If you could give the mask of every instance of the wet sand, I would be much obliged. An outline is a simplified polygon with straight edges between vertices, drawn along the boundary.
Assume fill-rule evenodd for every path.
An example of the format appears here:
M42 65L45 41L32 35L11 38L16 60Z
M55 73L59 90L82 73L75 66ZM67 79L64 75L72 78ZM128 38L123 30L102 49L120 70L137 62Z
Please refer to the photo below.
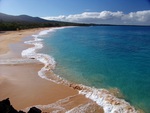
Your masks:
M47 28L37 28L33 29L24 30L16 31L8 31L0 32L0 54L4 54L8 52L9 50L9 44L19 42L17 41L21 41L22 38L29 36L33 34L37 33L42 30L49 29Z
M78 110L84 112L92 113L93 112L103 113L103 109L100 107L94 102L89 99L85 98L83 95L79 95L77 90L74 90L73 88L63 85L54 83L50 81L43 79L39 77L37 72L43 67L43 64L39 63L25 63L23 64L0 64L0 100L2 100L6 98L10 98L10 100L13 106L18 110L22 109L27 110L25 108L32 106L38 105L40 106L36 106L41 109L45 112L49 112L57 110L64 112L71 110L72 112L76 112ZM1 60L7 58L13 58L18 57L19 52L15 57L15 54L7 54L10 53L16 53L16 51L11 51L16 49L13 49L9 48L9 44L20 42L22 38L39 32L40 31L49 28L40 28L38 29L34 29L18 31L12 31L8 32L0 33L0 53L1 57L0 58ZM83 108L87 108L86 109L85 111L83 111Z

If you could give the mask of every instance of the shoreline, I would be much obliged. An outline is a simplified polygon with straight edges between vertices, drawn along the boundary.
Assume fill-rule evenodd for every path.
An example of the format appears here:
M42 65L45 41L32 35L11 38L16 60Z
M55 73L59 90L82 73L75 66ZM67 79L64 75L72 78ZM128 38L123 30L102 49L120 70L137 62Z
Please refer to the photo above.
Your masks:
M5 54L10 51L9 45L13 43L14 44L21 41L23 38L30 36L33 34L35 34L43 30L46 30L50 28L35 28L33 29L22 30L16 31L7 31L0 33L0 44L1 42L0 47L0 55Z
M32 63L14 64L0 64L0 89L2 93L0 95L0 100L2 100L9 97L12 104L17 110L22 109L24 109L30 106L41 105L41 107L39 106L43 111L52 111L57 109L47 107L46 109L42 108L42 105L52 104L56 103L61 100L66 99L68 100L67 105L63 103L60 102L59 105L63 108L64 112L70 110L79 106L83 107L92 106L91 111L93 108L97 110L97 112L99 112L103 113L103 109L96 104L96 103L91 100L86 98L82 95L78 94L78 91L73 89L74 88L70 87L61 84L57 84L50 81L48 81L39 77L37 72L43 67L43 64L39 63L34 63L30 62ZM21 56L14 54L13 55L14 51L10 48L9 49L9 45L13 43L18 44L25 37L30 36L34 34L36 34L41 31L49 29L50 28L38 28L40 29L35 29L16 31L9 31L4 33L0 33L0 44L1 42L0 49L0 57L1 59L21 57Z
M48 34L52 30L44 30L46 31L41 31L40 33L36 35L32 35L34 38L34 40L27 41L27 42L25 43L34 45L34 47L29 48L22 52L22 55L28 58L33 58L38 60L44 64L46 65L39 71L39 76L48 80L55 82L55 83L64 85L72 88L78 91L79 94L83 95L87 98L91 100L101 107L103 108L105 113L116 112L124 112L139 113L141 112L136 110L136 109L123 99L120 99L115 96L114 93L112 93L106 89L97 89L93 87L86 86L81 84L72 83L64 78L60 77L60 76L53 73L53 69L55 68L55 60L49 55L40 53L36 53L36 50L42 48L43 46L42 41L43 40L39 38L40 36ZM57 30L58 29L53 29L52 31L55 30ZM60 29L62 28L57 28Z
M9 46L9 50L10 49L8 53L0 56L0 58L3 58L7 56L9 59L13 57L14 58L22 58L27 60L32 59L33 61L37 60L39 62L28 62L30 63L25 62L22 64L18 63L14 64L0 65L0 86L6 86L3 83L12 87L13 85L8 84L8 80L13 77L17 80L19 80L13 84L18 84L13 88L15 89L19 88L18 89L12 96L13 99L15 94L15 93L19 91L21 91L21 93L19 92L19 96L21 101L21 95L23 95L23 97L28 98L23 104L19 104L21 106L16 105L16 109L21 109L27 111L28 107L36 106L37 107L41 109L42 111L47 112L55 110L58 111L57 107L62 108L58 110L60 111L67 112L73 112L71 111L77 112L79 108L90 111L95 110L100 113L107 112L105 113L114 112L119 112L117 111L124 112L139 113L141 112L137 110L127 102L123 99L119 99L113 94L109 91L105 89L98 89L79 84L72 83L60 77L54 73L53 74L53 70L55 67L55 61L51 56L44 54L40 53L36 53L36 49L40 49L43 47L42 40L43 39L38 38L39 36L46 35L50 32L52 31L52 32L58 29L67 28L65 27L61 27L57 28L45 28L35 32L36 30L30 34L28 36L32 36L32 39L30 38L23 43L22 42L23 40L19 42L14 44L13 46ZM7 67L10 71L13 67L14 69L12 70L18 70L16 71L10 72L6 73L6 71ZM37 80L37 82L35 83L28 79ZM35 95L38 94L36 99L35 99L33 95ZM17 51L18 46L19 48L21 47L21 50ZM11 93L10 92L10 91L8 92L4 92L7 94ZM2 87L0 87L0 89L6 90ZM52 90L48 91L49 87L51 89L52 87ZM28 94L28 90L29 91L32 95ZM26 47L22 50L22 46ZM27 84L29 85L25 85L25 82L29 83ZM15 82L13 80L12 78L11 82ZM25 89L26 93L22 90ZM49 95L53 95L50 98ZM28 35L24 35L26 38L27 36ZM21 77L19 77L21 72ZM38 88L34 86L38 86L39 90ZM9 90L11 89L7 88L6 89ZM53 91L56 91L55 94ZM25 37L21 37L19 38L23 38ZM44 84L44 88L42 84ZM0 96L0 100L1 98L1 94ZM13 102L16 104L17 100L16 102ZM13 103L12 101L12 105L14 105ZM24 83L24 85L21 84ZM43 66L44 63L44 68ZM29 74L28 76L26 75ZM12 76L15 75L17 76ZM26 87L21 87L24 86ZM67 93L65 92L68 91ZM53 98L56 97L55 99ZM11 97L10 100L11 102ZM80 98L79 100L77 99Z

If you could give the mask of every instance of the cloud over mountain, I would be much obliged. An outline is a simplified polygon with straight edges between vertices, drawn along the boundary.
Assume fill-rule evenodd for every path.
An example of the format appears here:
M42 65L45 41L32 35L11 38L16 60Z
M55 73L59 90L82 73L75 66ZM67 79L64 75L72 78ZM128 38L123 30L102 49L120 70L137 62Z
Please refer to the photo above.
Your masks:
M124 14L124 13L120 11L114 12L109 11L95 12L85 12L80 14L70 15L67 16L63 15L52 17L43 17L44 19L53 20L63 21L74 22L92 23L103 24L123 24L127 25L125 24L138 25L150 25L150 10L145 10L143 11L131 12L127 14Z

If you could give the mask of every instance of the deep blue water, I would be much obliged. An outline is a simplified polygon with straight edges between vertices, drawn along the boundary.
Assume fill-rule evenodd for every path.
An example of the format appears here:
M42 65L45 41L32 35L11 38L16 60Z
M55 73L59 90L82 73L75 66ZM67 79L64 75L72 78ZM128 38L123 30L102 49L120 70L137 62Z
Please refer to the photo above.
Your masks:
M44 47L41 51L54 57L57 63L56 70L55 68L55 73L69 80L77 83L81 83L89 86L93 86L97 88L118 88L123 93L125 100L126 100L133 105L144 110L148 113L150 110L150 50L150 27L144 27L122 26L101 26L97 27L78 27L62 29L58 30L55 32L51 33L44 38Z

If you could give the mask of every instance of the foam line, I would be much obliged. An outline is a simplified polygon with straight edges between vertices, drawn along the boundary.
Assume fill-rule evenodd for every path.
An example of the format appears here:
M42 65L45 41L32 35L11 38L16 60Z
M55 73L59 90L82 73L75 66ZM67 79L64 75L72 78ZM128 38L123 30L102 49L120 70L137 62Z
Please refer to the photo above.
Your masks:
M14 58L12 59L0 59L0 64L18 64L31 63L37 63L39 61L32 59L27 59L19 58L21 59L16 58L18 59Z
M120 99L111 94L108 90L104 89L99 89L93 88L86 86L85 86L81 84L73 84L66 80L62 78L58 75L54 74L53 77L54 75L56 79L51 79L47 77L46 76L46 71L53 71L51 70L55 69L56 63L53 57L45 54L40 53L36 53L36 50L40 49L43 47L42 40L44 40L37 37L44 35L45 35L50 32L53 32L58 29L64 29L64 27L59 27L61 28L55 28L43 31L36 35L32 35L34 38L34 40L27 41L24 43L34 45L33 47L27 49L22 51L22 56L26 58L33 59L33 58L43 63L44 65L44 66L38 73L38 75L42 78L44 78L51 81L59 84L63 84L68 85L68 86L73 88L79 91L79 94L85 95L88 98L96 102L98 105L103 107L105 113L138 113L140 112L136 111L134 107L129 104L129 103L122 99Z
M129 104L129 103L122 99L120 99L116 97L107 90L105 89L99 89L93 88L86 86L82 85L79 87L82 87L82 90L79 91L79 94L83 94L84 95L88 98L94 101L99 105L103 107L105 113L138 113L140 112L136 111L134 107Z

